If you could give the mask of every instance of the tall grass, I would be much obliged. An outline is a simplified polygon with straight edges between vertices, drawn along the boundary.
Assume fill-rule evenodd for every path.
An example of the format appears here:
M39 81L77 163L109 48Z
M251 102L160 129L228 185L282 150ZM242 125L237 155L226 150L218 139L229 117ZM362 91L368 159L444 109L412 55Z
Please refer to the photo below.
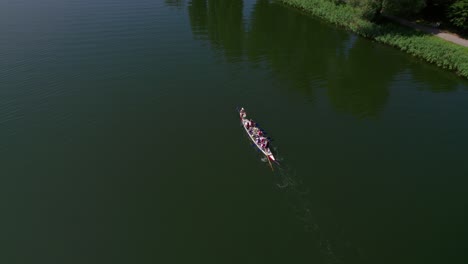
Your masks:
M334 24L351 30L360 35L398 48L416 57L423 59L440 67L450 70L463 77L468 78L468 48L451 43L429 34L423 33L410 28L391 23L376 24L362 18L362 13L357 9L345 4L336 4L332 1L328 0L279 0L282 2L295 7L299 8Z

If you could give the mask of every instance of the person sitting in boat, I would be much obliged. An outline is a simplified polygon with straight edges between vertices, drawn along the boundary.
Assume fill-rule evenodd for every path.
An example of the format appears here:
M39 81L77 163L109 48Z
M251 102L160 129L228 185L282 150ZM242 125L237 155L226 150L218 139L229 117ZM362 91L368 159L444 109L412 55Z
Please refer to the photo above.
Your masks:
M245 120L245 125L247 129L249 129L253 126L252 125L251 121L247 120Z
M248 123L248 127L250 130L251 128L253 132L255 128L253 121L252 123L252 120L249 120L247 121Z
M260 141L260 138L256 138L256 143L258 144L262 143Z
M256 127L254 127L252 123L248 121L249 122L248 125L248 130L249 134L253 135L254 137L255 135L255 131Z
M245 119L246 117L246 112L244 108L241 108L240 113L241 118Z

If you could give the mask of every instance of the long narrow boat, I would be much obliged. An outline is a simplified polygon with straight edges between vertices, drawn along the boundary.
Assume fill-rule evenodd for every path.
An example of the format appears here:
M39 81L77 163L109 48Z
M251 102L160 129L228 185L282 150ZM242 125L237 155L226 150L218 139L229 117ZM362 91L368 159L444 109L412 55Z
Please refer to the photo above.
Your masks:
M246 117L245 119L245 114L244 114L240 112L242 111L238 110L242 125L244 128L244 129L248 135L251 140L260 151L270 160L274 162L277 162L274 156L269 148L263 148L256 140L257 136L251 131L247 128L247 125L249 121Z

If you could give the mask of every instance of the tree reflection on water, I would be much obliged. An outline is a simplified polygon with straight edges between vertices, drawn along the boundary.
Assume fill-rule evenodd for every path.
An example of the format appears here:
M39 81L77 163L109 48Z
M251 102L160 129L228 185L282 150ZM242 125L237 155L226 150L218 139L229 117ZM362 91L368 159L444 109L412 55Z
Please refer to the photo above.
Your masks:
M188 9L192 31L196 38L208 40L212 48L220 52L228 62L249 61L253 66L266 63L277 79L287 81L298 91L312 98L318 89L325 88L330 102L337 110L351 114L359 118L368 118L377 117L386 104L389 94L389 88L397 75L408 70L408 65L399 64L401 58L395 56L391 48L376 44L347 32L339 30L280 4L266 0L255 1L249 15L248 21L245 20L244 0L191 0L188 5ZM457 82L442 83L432 80L437 78L418 73L419 68L408 71L417 81L428 82L429 91L446 92L456 90Z

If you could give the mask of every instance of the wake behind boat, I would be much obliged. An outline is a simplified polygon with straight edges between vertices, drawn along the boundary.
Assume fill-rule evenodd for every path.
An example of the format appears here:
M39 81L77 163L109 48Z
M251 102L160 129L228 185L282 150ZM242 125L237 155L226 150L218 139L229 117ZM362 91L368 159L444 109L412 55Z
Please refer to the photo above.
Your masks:
M251 119L247 119L247 115L245 110L242 107L239 111L241 122L250 139L261 152L270 160L277 163L277 162L269 147L270 141L264 136L264 132L259 128L256 125Z

